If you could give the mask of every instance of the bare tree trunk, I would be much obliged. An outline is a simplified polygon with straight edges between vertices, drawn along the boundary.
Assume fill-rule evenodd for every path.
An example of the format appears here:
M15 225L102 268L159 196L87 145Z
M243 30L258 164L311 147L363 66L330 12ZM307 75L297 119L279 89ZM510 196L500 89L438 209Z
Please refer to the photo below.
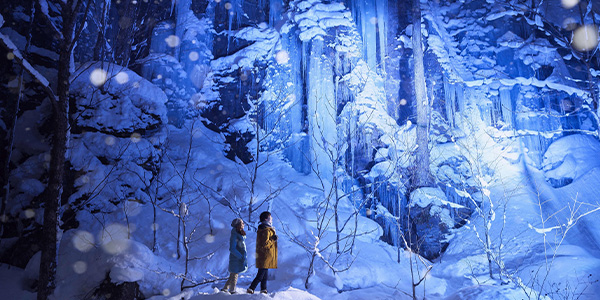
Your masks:
M43 223L42 246L42 254L41 258L37 299L44 300L53 293L55 286L55 278L57 263L56 258L57 252L58 212L63 186L64 169L67 140L68 116L67 117L68 105L68 98L70 70L70 61L69 40L63 43L59 58L58 83L57 94L58 92L58 101L53 101L53 113L54 123L48 187L45 194L44 219ZM73 26L72 20L69 22L65 21L65 26L69 25ZM69 35L65 35L65 39L70 39ZM65 20L71 16L64 16Z
M51 100L53 105L53 119L54 123L48 185L44 195L45 199L41 255L37 300L45 300L53 293L55 286L55 278L57 265L58 233L58 215L63 187L65 160L69 131L69 121L68 117L71 64L72 53L76 42L82 32L91 0L87 0L85 5L83 0L67 0L65 4L61 2L62 27L61 32L62 36L59 45L57 97ZM76 26L78 13L84 5L83 20L79 27ZM47 18L47 22L53 22Z
M94 48L94 60L99 61L105 61L105 50L106 40L105 36L106 32L106 22L108 18L108 12L110 8L110 0L102 0L102 12L100 18L101 18L100 23L100 27L98 31L97 39L96 44Z
M255 189L258 173L260 154L260 146L261 140L260 131L260 127L258 122L256 122L255 127L255 137L257 145L256 146L256 150L254 160L254 167L252 175L250 179L251 183L250 190L250 197L248 213L248 223L251 224L252 222L252 216L253 210L257 210L259 208L254 208L253 206L255 202Z
M181 282L180 289L183 291L186 280L188 274L189 264L190 259L189 258L189 247L187 238L186 233L186 215L181 215L180 217L182 222L183 240L183 244L185 257L184 268L184 275Z
M155 199L152 203L153 209L153 235L152 252L155 253L156 253L158 249L157 242L157 232L158 228L157 223L157 208L156 206L157 204Z
M308 291L309 285L309 281L312 276L314 272L314 263L316 255L316 254L314 251L311 256L311 258L308 270L307 276L305 280L305 289L307 289Z
M117 64L127 67L129 64L131 59L132 45L134 41L134 32L136 27L137 7L138 4L133 4L136 2L128 1L124 1L123 8L119 12L120 16L118 24L119 28L115 43L114 59Z
M340 227L338 205L339 207L340 197L338 191L336 170L337 162L335 163L333 170L333 186L335 195L334 212L336 235L336 253L341 254L340 249L341 231Z
M429 116L429 103L427 97L424 71L421 24L421 19L420 0L413 0L413 35L412 40L413 44L414 64L414 85L417 110L417 139L416 170L415 187L429 186L431 183L429 150L428 146Z

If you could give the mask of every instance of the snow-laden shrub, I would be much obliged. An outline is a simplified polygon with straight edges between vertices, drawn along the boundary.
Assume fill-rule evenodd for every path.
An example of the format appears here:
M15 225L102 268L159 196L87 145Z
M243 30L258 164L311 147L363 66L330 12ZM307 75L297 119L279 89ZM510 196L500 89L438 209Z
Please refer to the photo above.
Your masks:
M167 97L162 90L127 68L112 64L97 62L91 62L80 67L79 71L72 75L71 94L75 99L76 113L72 116L76 125L83 130L96 131L116 135L128 135L139 132L155 129L166 122L166 107Z

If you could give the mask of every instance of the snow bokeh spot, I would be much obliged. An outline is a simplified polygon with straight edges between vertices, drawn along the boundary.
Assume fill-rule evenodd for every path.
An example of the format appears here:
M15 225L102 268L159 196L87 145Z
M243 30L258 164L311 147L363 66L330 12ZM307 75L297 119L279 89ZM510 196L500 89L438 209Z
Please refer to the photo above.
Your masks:
M598 27L591 25L586 25L578 28L573 34L573 39L572 44L575 49L581 51L588 51L594 49L598 44Z
M399 101L399 105L404 106L407 104L407 100L406 99L402 99Z
M162 80L162 76L160 73L159 76L158 74L156 78L160 80L161 78Z
M165 297L170 295L171 293L169 289L163 289L162 293Z
M174 48L178 46L179 46L180 42L180 38L174 35L171 35L165 39L165 41L169 47Z
M111 224L103 229L99 236L99 240L101 245L105 252L112 254L118 254L123 252L128 249L130 245L128 228L126 226L119 224Z
M139 215L142 209L142 207L139 202L138 202L134 200L129 200L124 203L124 207L125 211L128 216L134 216Z
M155 223L151 224L151 227L152 231L157 231L159 229L159 225L158 223Z
M370 23L374 25L376 25L378 23L378 19L375 17L373 17L369 19Z
M225 9L230 10L232 7L231 3L228 2L224 5Z
M561 0L561 2L562 6L566 9L570 9L577 5L579 2L579 0Z
M124 84L128 82L129 81L129 77L127 73L125 72L119 72L115 77L116 81L120 84Z
M573 18L569 17L564 20L563 21L562 25L563 29L570 31L575 30L577 26L578 25L576 20Z
M74 272L78 274L82 274L86 272L87 270L87 263L86 263L82 261L78 261L73 264L73 268Z
M32 209L28 209L24 211L24 214L25 218L30 219L36 216L34 215L36 214L34 210Z
M206 234L204 238L206 243L210 243L209 244L214 242L215 240L215 236L211 234Z
M278 64L286 64L289 62L290 58L289 54L288 52L284 50L281 50L276 53L275 58Z
M8 60L13 60L15 57L14 53L10 52L9 52L6 57L7 57Z
M98 68L91 72L89 79L92 84L97 87L102 86L107 80L107 72L102 69Z
M104 140L105 144L109 146L115 145L116 141L115 137L111 136L107 136Z
M84 231L77 231L72 239L73 246L78 250L82 252L87 252L93 248L95 243L94 237L90 232Z
M141 141L141 135L140 133L134 132L130 137L130 138L133 143L137 143Z
M188 56L191 61L197 61L199 58L199 56L198 52L194 51L192 51Z

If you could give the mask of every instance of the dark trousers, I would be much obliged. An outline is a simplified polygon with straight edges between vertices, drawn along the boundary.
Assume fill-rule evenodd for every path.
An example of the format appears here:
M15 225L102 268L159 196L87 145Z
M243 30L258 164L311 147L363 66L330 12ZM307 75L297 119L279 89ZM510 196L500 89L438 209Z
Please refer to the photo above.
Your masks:
M256 276L252 282L249 288L254 291L260 281L261 286L261 290L267 290L267 285L268 269L259 268Z

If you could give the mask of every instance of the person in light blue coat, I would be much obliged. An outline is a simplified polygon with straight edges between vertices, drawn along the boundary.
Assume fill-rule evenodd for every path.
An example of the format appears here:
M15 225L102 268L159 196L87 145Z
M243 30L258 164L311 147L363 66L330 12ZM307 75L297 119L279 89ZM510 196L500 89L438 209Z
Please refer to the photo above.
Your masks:
M248 267L247 262L247 256L245 240L246 238L246 233L244 230L244 223L242 219L236 217L231 224L232 228L231 232L229 249L230 253L229 258L229 266L228 268L230 275L222 291L234 294L236 285L237 284L238 274L247 271Z

